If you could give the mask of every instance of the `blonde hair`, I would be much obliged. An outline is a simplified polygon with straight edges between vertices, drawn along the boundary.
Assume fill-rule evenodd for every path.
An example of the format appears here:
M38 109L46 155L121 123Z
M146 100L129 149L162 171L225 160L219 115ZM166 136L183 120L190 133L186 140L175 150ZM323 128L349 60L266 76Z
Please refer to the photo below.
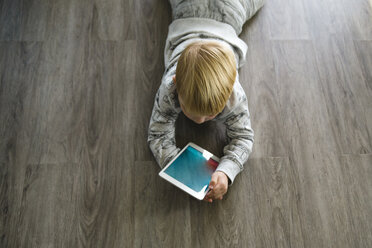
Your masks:
M222 43L215 41L196 41L186 46L178 60L176 71L176 86L178 95L182 98L183 106L186 112L197 115L214 115L220 113L225 106L231 94L235 80L236 74L236 65L235 56L232 50Z

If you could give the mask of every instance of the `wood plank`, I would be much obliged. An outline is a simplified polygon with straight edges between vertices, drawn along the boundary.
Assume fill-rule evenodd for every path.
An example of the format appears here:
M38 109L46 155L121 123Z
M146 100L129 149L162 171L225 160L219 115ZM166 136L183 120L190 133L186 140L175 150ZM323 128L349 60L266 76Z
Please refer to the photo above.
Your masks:
M283 131L284 127L281 121L281 113L278 96L279 92L279 86L281 83L277 78L275 70L275 64L272 49L272 43L265 34L257 33L257 36L248 36L248 42L247 63L241 68L241 72L239 76L240 82L246 93L248 100L249 109L251 116L251 124L254 131L255 140L251 157L253 158L279 156L287 156L283 142ZM262 20L260 26L266 26Z
M280 106L281 118L284 127L283 136L285 147L289 155L290 165L296 168L299 182L298 189L301 193L300 197L304 196L299 203L302 237L304 246L310 245L314 247L325 247L329 240L326 234L318 205L318 196L315 191L317 188L312 179L316 174L313 170L319 166L316 157L324 151L331 154L338 153L336 139L329 133L330 125L330 121L326 112L325 103L320 86L320 81L312 43L309 41L277 41L273 43L273 47L279 91L278 97Z
M302 227L303 223L301 211L301 193L299 187L299 177L298 172L295 166L291 165L288 157L268 157L250 160L250 165L245 173L246 180L242 180L239 186L244 191L239 194L247 197L241 197L246 209L241 216L248 227L252 229L249 234L242 237L245 242L240 246L266 246L287 247L292 246L299 247L303 246L305 231Z
M303 5L301 1L291 0L288 1L278 0L267 1L264 7L268 9L266 17L269 18L270 32L270 38L274 40L293 40L295 39L306 40L310 39L309 29L304 13L304 9Z
M20 40L25 41L42 41L45 39L45 35L47 24L47 22L51 4L49 0L31 0L33 1L26 0L22 0L22 6L20 12L22 16L21 30L20 35Z
M189 195L158 176L160 169L156 162L150 161L139 161L135 163L135 171L134 175L135 187L134 213L135 215L134 232L134 247L191 247L191 234L193 231L190 221L190 201L199 201L192 199Z
M73 143L81 152L78 157L82 172L81 200L80 204L81 210L79 217L80 230L78 239L81 246L92 246L113 247L134 244L134 234L132 226L134 222L133 215L134 189L133 166L135 154L132 147L134 137L130 132L130 125L124 124L127 118L131 120L131 113L132 105L128 104L131 99L128 94L134 90L130 90L133 85L125 83L131 82L134 76L133 72L126 73L134 67L129 65L125 70L119 70L132 62L131 55L136 53L136 47L133 41L121 43L106 41L91 40L87 45L84 55L84 63L83 67L84 79L81 97L82 107L78 106L80 121L76 124L78 139L70 138ZM73 83L79 84L79 80Z
M324 247L328 246L337 247L368 247L370 232L371 228L369 220L371 217L370 204L371 206L371 192L368 188L370 184L367 179L371 173L371 155L343 155L341 156L325 152L320 152L312 156L296 155L293 160L295 166L299 168L300 196L301 216L303 227L303 232L307 236L305 246ZM318 238L312 241L309 238L314 235ZM322 243L318 242L323 239Z
M3 23L0 27L0 41L6 41L19 40L20 33L21 27L21 11L20 11L22 3L22 0L17 0L15 1L9 0L7 1L3 1L2 3L2 7L0 10L0 23ZM5 23L6 25L3 24Z
M20 198L13 196L20 201L20 207L16 209L9 209L13 213L8 221L11 226L8 247L20 247L29 246L34 247L38 246L43 247L50 246L57 243L63 243L73 247L76 242L76 236L79 227L76 216L75 206L79 201L79 172L78 174L79 167L75 164L50 164L42 165L28 164L25 168L24 181L19 187L22 191Z
M92 31L93 2L88 0L75 1L69 0L56 0L51 2L46 26L45 37L45 41L52 41L58 44L56 50L60 46L70 45L73 41L80 40L84 40L90 36Z
M363 76L365 80L365 88L369 91L367 92L372 92L372 41L356 41L355 43L357 55L361 66L361 70L363 74ZM369 140L371 140L372 132L372 100L368 99L363 103L364 113L365 111L366 125L367 131L369 136Z
M134 12L134 3L132 0L128 1L116 0L112 1L100 0L96 0L94 4L93 11L93 16L95 24L95 28L94 32L96 32L98 38L102 40L135 40L135 31L134 27L135 19L135 15L131 14Z
M273 51L277 78L279 105L283 130L283 137L286 149L290 154L305 151L314 153L321 149L336 153L338 152L334 137L329 132L330 128L330 121L325 106L325 101L322 94L316 61L315 62L314 49L311 41L275 41L273 44Z
M16 233L18 212L21 204L22 185L24 178L25 168L24 166L29 155L28 150L20 149L18 138L22 126L25 113L24 103L26 97L31 90L38 77L38 66L37 61L41 58L42 42L0 42L0 72L1 76L0 85L0 200L0 207L2 210L0 216L0 246L7 246L15 243L17 239L17 233Z
M345 224L349 230L347 234L348 240L350 240L351 245L357 247L368 247L372 246L372 190L372 184L370 179L372 176L372 154L364 154L362 155L347 155L341 157L341 172L343 176L343 181L345 192L345 204L344 204L347 215L345 222Z
M360 40L372 40L372 6L370 0L356 0L352 1L342 0L342 4L345 11L345 20L349 27L351 31L351 35L353 39Z
M136 89L134 95L137 116L136 117L136 124L135 133L138 141L135 143L136 155L136 160L141 161L149 161L154 158L147 144L148 131L148 127L155 98L156 93L160 85L163 74L165 70L164 65L164 52L165 42L168 31L168 26L171 21L171 10L168 1L155 0L142 5L139 1L135 1L136 31L136 45L141 51L136 56L136 74L135 79Z
M2 8L0 8L0 21L3 25L0 26L0 41L43 41L45 37L46 26L48 17L49 9L49 0L37 0L25 1L21 0L13 1L6 1L8 0L2 2Z
M305 15L310 28L310 33L314 44L321 43L323 42L322 38L337 34L340 35L350 35L351 32L346 19L342 1L325 0L319 1L309 1L303 0Z
M371 153L372 149L372 145L367 125L368 114L365 110L365 107L370 106L370 102L372 97L372 92L367 86L355 49L355 43L349 37L342 35L337 35L325 38L322 43L316 44L315 52L320 76L322 93L326 102L327 112L330 117L332 131L336 140L341 153L348 154L360 154Z

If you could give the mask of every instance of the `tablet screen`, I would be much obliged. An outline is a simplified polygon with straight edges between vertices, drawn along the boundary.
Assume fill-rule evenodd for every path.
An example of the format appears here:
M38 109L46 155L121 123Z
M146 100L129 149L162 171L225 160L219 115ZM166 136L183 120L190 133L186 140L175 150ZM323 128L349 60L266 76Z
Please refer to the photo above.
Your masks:
M211 159L212 154L206 151L205 152L201 152L190 146L188 146L181 155L176 158L176 159L164 172L178 181L184 184L193 190L199 192L204 189L208 186L211 179L211 176L216 169L218 164L215 160Z

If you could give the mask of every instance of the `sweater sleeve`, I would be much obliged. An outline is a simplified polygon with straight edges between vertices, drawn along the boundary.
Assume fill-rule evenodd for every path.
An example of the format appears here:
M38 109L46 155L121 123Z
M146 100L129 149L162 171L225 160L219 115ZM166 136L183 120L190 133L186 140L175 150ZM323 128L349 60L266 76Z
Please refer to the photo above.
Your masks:
M248 103L246 97L244 93L242 100L239 104L227 117L224 123L226 124L227 135L229 139L229 144L223 148L224 155L221 159L220 163L216 171L222 171L228 176L229 180L229 185L232 184L237 174L243 170L244 163L247 161L250 154L252 150L254 138L254 133L251 127L250 116L248 108Z
M176 110L172 105L168 94L167 86L161 85L156 94L148 131L148 137L147 141L150 148L157 162L161 168L164 168L167 163L175 156L177 155L180 149L176 147L175 136L175 124L178 114Z

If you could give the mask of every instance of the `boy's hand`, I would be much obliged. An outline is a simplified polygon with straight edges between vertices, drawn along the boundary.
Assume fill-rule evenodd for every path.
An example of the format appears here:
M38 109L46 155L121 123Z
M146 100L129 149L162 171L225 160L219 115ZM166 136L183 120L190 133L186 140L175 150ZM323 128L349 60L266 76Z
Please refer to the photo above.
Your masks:
M209 193L205 196L204 201L211 202L213 202L213 198L215 200L221 200L223 199L223 195L227 192L228 186L228 178L225 173L224 173L220 171L217 171L212 174L211 182L210 180L209 188L211 189Z

